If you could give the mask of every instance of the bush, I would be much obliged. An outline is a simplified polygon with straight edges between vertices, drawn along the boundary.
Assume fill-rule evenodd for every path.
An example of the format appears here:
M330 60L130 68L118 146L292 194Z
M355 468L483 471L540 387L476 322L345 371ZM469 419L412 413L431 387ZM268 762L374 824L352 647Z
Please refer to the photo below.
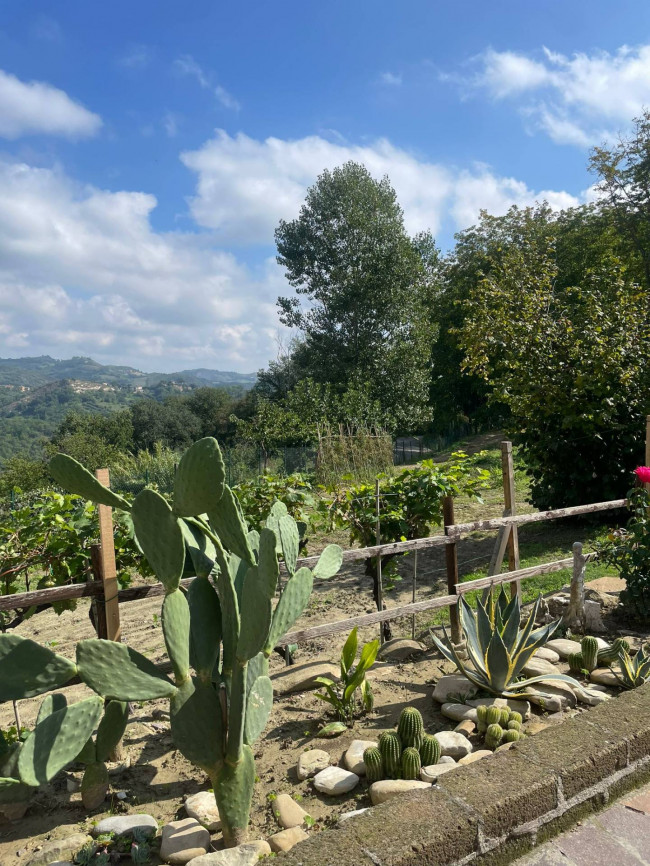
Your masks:
M284 477L264 475L250 481L244 482L234 487L250 528L260 531L274 503L280 500L286 507L288 512L299 525L303 523L303 531L300 536L304 538L304 531L307 521L306 509L315 504L312 485L306 477L300 474Z

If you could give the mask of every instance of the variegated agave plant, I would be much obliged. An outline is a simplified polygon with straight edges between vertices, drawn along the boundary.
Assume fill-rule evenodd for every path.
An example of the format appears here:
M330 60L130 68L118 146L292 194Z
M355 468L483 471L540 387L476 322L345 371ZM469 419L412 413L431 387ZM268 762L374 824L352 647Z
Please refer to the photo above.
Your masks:
M432 634L433 642L446 659L454 663L460 672L478 688L496 696L506 697L526 697L525 691L530 686L552 680L568 682L575 689L582 691L580 683L565 674L546 674L519 680L522 670L537 650L549 640L558 628L560 620L533 631L541 597L536 601L524 628L520 630L520 602L516 595L509 601L503 588L497 593L491 590L483 602L479 601L475 612L462 596L459 601L460 622L466 638L467 651L471 665L461 659L445 633L445 643Z
M634 656L630 656L626 650L622 650L619 655L618 662L619 671L614 672L622 686L627 689L633 689L641 686L650 679L650 649L648 644L644 648L639 650Z

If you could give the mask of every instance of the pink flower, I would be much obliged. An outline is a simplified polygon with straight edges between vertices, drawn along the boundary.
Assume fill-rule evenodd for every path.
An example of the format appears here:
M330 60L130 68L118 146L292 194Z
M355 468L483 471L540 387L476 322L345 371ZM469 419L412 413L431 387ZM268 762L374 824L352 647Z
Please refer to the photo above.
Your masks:
M650 466L638 466L634 471L638 479L643 483L650 483Z

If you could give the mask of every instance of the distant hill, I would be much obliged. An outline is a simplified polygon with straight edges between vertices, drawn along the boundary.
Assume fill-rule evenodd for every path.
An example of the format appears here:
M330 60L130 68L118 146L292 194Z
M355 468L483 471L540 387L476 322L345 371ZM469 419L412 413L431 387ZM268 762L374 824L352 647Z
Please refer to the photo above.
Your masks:
M173 373L146 373L127 366L103 365L89 358L79 357L63 360L42 356L12 359L0 359L0 466L15 453L38 455L46 438L50 436L70 411L105 414L122 409L143 398L163 399L171 394L188 392L198 387L222 387L237 396L255 385L256 375L220 371L201 368Z

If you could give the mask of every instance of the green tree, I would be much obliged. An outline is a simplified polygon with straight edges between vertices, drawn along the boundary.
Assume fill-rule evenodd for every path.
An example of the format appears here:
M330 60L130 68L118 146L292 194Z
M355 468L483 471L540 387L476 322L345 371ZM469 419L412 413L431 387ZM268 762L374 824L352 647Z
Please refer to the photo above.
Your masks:
M620 261L606 250L585 269L579 285L563 287L553 238L531 228L493 264L490 274L470 290L465 319L459 334L468 370L483 377L491 388L491 398L506 405L511 413L510 429L522 444L533 476L532 500L540 508L558 507L624 496L630 472L642 454L643 417L650 408L650 382L647 371L650 360L650 325L646 293L633 281Z
M329 382L341 393L352 375L369 384L373 395L398 428L412 430L420 426L427 417L431 328L427 302L429 275L422 253L423 243L411 239L405 231L402 211L387 177L376 182L365 167L352 161L332 171L324 171L309 191L297 219L280 222L275 234L278 251L278 262L285 267L288 281L296 290L296 297L279 299L280 317L284 324L302 331L299 356L306 374L321 382Z

